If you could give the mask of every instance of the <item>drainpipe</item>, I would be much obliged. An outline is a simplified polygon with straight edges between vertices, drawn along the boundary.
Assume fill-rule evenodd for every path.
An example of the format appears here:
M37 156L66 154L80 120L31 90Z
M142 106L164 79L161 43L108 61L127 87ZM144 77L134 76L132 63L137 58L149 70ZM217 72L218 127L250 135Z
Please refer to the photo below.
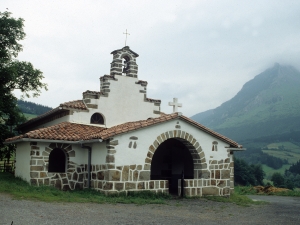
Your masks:
M90 190L91 178L91 156L92 148L89 146L87 146L83 144L81 144L81 147L87 149L88 149L88 167L87 165L88 169L88 187Z

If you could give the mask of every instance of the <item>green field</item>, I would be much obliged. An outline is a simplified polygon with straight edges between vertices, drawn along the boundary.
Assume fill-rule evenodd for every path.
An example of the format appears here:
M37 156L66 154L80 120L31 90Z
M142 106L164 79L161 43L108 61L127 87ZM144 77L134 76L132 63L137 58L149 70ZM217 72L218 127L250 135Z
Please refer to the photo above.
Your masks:
M37 115L25 113L22 114L26 117L27 120L29 120L33 118L37 117Z
M295 163L300 160L300 146L297 145L290 142L279 142L277 143L272 143L267 145L265 149L261 150L265 153L275 157L288 160L289 165L291 165Z

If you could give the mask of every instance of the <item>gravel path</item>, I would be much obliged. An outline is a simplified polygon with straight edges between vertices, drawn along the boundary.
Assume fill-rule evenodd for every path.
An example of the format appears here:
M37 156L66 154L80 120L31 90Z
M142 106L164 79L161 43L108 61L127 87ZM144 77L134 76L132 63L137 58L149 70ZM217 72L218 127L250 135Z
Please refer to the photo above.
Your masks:
M74 225L79 224L169 224L173 225L178 224L229 224L233 225L238 224L300 224L300 198L269 196L248 196L251 198L270 202L270 204L264 205L254 205L247 207L238 206L234 204L215 202L204 199L186 199L172 200L163 205L145 205L123 204L104 204L82 203L48 203L36 201L20 200L15 200L10 196L0 192L0 224L10 225L13 221L13 225L22 224L40 225L43 224L70 224Z

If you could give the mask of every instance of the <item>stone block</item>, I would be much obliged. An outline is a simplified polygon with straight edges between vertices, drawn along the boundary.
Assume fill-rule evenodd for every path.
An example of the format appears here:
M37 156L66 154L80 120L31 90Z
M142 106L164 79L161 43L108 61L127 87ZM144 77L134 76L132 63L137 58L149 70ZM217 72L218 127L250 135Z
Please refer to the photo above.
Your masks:
M119 140L114 140L109 142L110 145L114 145L115 146L119 144L118 141Z
M164 188L165 181L164 183L164 181L160 181L160 188Z
M45 172L40 172L40 178L44 178L48 177L47 173Z
M159 143L162 143L163 142L161 137L159 136L158 135L157 139Z
M132 179L133 181L137 181L139 177L139 173L136 169L134 172L133 170L133 175Z
M38 185L38 180L36 179L30 179L30 184L33 185Z
M106 163L114 163L115 161L115 159L114 155L107 155L106 158Z
M144 170L151 170L151 164L145 164L144 166Z
M113 183L111 182L106 182L103 186L103 190L112 190L113 188Z
M122 181L128 181L129 175L129 166L125 166L123 167L122 176Z
M145 160L145 163L147 163L151 164L152 161L153 160L147 157Z
M68 184L67 184L63 185L62 191L63 189L63 191L67 191L71 190Z
M148 150L147 156L148 158L152 158L153 157L153 153L149 151Z
M230 159L228 158L226 158L224 162L226 163L230 163Z
M92 174L91 172L91 179L95 180L97 176L97 174L93 172Z
M155 184L154 181L150 181L149 184L149 189L154 189Z
M36 165L36 160L30 160L30 165Z
M83 174L79 174L78 180L79 182L83 182Z
M225 187L226 185L226 181L224 180L220 180L217 186L220 187Z
M125 185L125 189L128 190L136 189L136 183L134 182L126 182Z
M229 179L230 177L230 170L226 169L227 170L224 169L222 170L221 171L221 179Z
M128 167L132 170L135 170L136 169L136 165L131 165Z
M121 173L119 170L110 170L109 173L109 180L112 181L120 181Z
M83 188L83 183L76 183L75 185L75 189L78 190L82 190Z
M190 188L184 188L184 196L191 196L191 192Z
M136 167L137 170L142 170L143 166L141 165L137 165L137 169Z
M210 177L210 172L206 170L202 170L198 171L198 174L199 178L209 179Z
M50 183L50 179L49 178L45 178L44 181L44 185L48 186Z
M62 180L56 180L55 184L55 188L60 189L61 189L62 184L61 181Z
M197 187L202 187L203 185L203 180L202 179L198 179L197 182Z
M97 179L100 180L104 180L104 171L99 171L101 172L97 172Z
M210 195L219 196L219 188L215 187L203 187L202 190L202 195Z
M31 166L30 169L30 171L43 171L44 169L44 167L42 166Z
M223 195L230 195L230 188L223 188Z
M98 181L98 188L101 189L102 189L102 185L103 185L102 181Z
M124 190L124 183L115 183L115 189L119 191Z
M220 170L215 170L215 179L220 179Z
M30 172L30 178L38 178L39 176L39 172Z
M156 149L159 145L158 141L156 139L153 143L153 144Z
M159 189L160 185L160 182L158 181L153 182L155 183L155 189Z
M212 179L211 181L211 185L214 186L216 186L216 180Z
M141 181L145 181L150 180L150 171L141 171L139 175L139 180Z
M203 150L202 153L201 151L199 155L201 159L205 157Z
M156 149L152 144L149 148L149 152L150 151L154 153Z
M115 164L107 164L107 169L115 169Z
M137 188L140 189L145 189L145 187L144 182L139 182Z

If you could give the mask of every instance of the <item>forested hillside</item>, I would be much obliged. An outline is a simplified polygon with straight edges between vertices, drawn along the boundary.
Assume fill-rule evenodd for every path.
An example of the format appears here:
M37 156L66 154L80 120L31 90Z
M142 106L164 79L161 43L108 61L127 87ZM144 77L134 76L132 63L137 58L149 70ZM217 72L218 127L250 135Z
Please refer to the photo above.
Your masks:
M51 110L52 108L31 102L20 100L18 100L17 103L18 106L21 111L21 112L29 114L38 115L40 115L46 113L46 112Z

